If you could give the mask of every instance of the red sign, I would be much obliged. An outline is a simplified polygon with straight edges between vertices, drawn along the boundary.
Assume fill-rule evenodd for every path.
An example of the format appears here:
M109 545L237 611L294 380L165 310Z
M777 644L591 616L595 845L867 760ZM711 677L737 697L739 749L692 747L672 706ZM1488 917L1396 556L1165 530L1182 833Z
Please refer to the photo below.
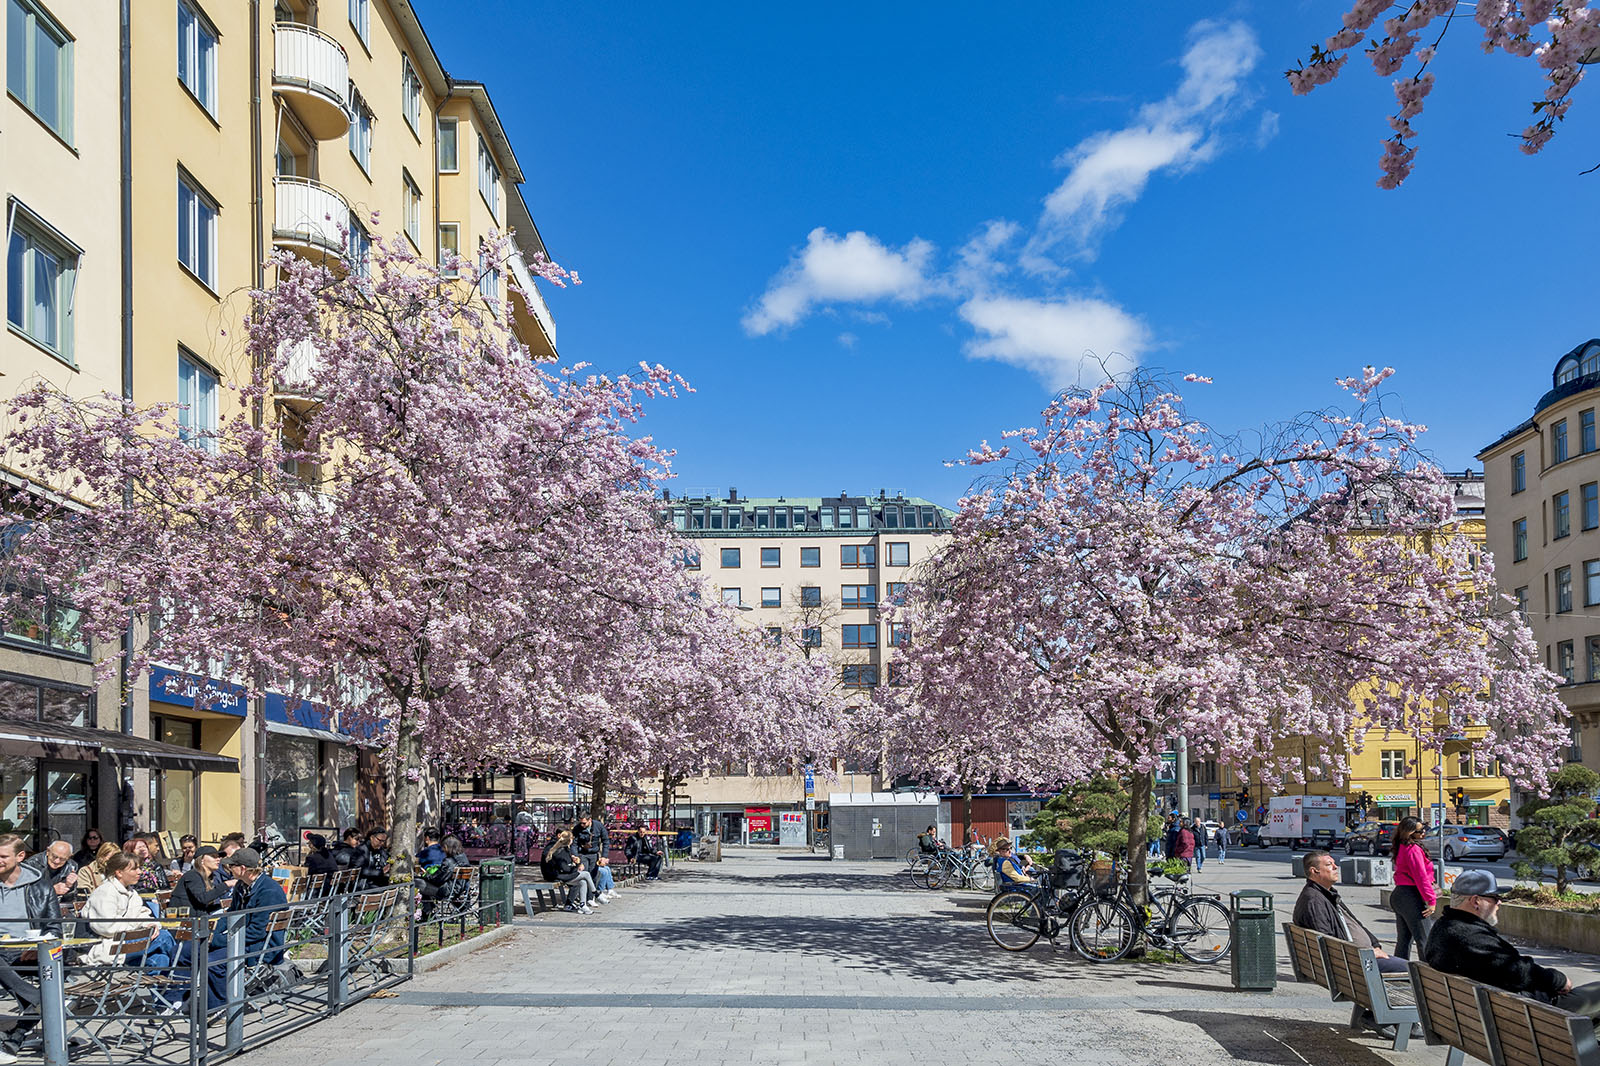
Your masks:
M771 832L773 827L770 807L746 807L745 812L748 830L752 833L761 832Z

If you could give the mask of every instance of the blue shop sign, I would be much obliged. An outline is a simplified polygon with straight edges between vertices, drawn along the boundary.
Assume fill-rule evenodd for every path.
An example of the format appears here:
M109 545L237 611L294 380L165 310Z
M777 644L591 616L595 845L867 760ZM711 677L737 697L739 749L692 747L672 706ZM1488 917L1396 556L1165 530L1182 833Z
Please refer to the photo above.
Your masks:
M238 685L209 678L202 678L166 667L152 666L149 683L149 694L152 701L245 717L247 713L247 702L244 689Z

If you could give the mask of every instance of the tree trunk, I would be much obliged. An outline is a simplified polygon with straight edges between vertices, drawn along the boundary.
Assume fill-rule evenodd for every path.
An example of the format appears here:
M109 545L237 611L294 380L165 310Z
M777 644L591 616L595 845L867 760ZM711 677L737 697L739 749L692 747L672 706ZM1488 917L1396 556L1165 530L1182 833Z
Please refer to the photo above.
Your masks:
M1150 804L1153 787L1153 774L1147 770L1134 773L1130 783L1130 801L1127 843L1128 858L1127 867L1127 882L1135 904L1142 910L1148 903L1147 835ZM1142 957L1145 953L1146 945L1142 932L1127 957Z
M589 808L590 817L598 821L604 820L609 773L609 765L603 761L596 768L592 776L591 789L591 798Z
M418 838L417 815L422 784L423 762L420 738L417 734L417 721L402 704L397 733L394 763L393 811L390 832L391 878L395 880L409 880L413 877L414 853Z
M973 832L972 817L973 785L969 782L963 782L963 789L962 838L949 840L950 846L959 848L965 845L967 840ZM952 837L956 836L952 832Z

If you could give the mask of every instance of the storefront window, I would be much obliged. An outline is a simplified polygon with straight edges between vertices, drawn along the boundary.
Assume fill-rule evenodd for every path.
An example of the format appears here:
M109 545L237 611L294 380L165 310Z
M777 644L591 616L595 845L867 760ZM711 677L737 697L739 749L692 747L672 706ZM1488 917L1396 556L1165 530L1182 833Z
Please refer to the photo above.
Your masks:
M87 695L56 689L45 688L40 690L41 694L42 717L44 721L81 727L91 725L90 716L90 701Z
M190 771L170 769L151 774L151 828L156 831L167 830L179 835L198 832L197 815L199 804L197 775ZM200 749L199 723L193 720L163 715L152 715L152 739L194 749Z
M357 769L358 759L357 750L351 746L330 744L336 779L336 826L341 830L357 824Z
M39 690L36 686L10 681L0 681L0 718L9 720L34 721L38 720L38 696Z
M302 826L319 826L319 745L315 739L272 734L268 738L266 760L267 821L276 827L286 838L295 839Z
M0 832L20 831L27 833L31 831L35 808L36 764L34 760L16 756L0 755Z

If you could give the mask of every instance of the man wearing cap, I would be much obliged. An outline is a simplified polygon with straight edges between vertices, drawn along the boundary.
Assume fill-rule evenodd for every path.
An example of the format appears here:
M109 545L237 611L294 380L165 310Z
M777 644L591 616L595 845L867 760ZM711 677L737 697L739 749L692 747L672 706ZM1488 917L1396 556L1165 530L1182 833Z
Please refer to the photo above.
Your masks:
M1593 1017L1600 1012L1600 981L1575 988L1562 971L1541 965L1519 951L1495 931L1501 897L1495 874L1486 870L1466 870L1456 877L1448 905L1428 936L1423 960L1437 971L1456 974L1554 1005L1568 1011Z
M267 933L275 912L288 906L285 890L275 879L263 873L261 856L254 848L241 847L225 859L230 873L237 881L232 910L249 912L241 928L234 928L230 936L244 936L243 952L245 965L252 966L264 955L267 964L274 965L282 960L285 935L282 931ZM227 1002L227 973L225 960L209 966L210 1009L217 1009ZM214 937L213 959L223 950L224 938Z

